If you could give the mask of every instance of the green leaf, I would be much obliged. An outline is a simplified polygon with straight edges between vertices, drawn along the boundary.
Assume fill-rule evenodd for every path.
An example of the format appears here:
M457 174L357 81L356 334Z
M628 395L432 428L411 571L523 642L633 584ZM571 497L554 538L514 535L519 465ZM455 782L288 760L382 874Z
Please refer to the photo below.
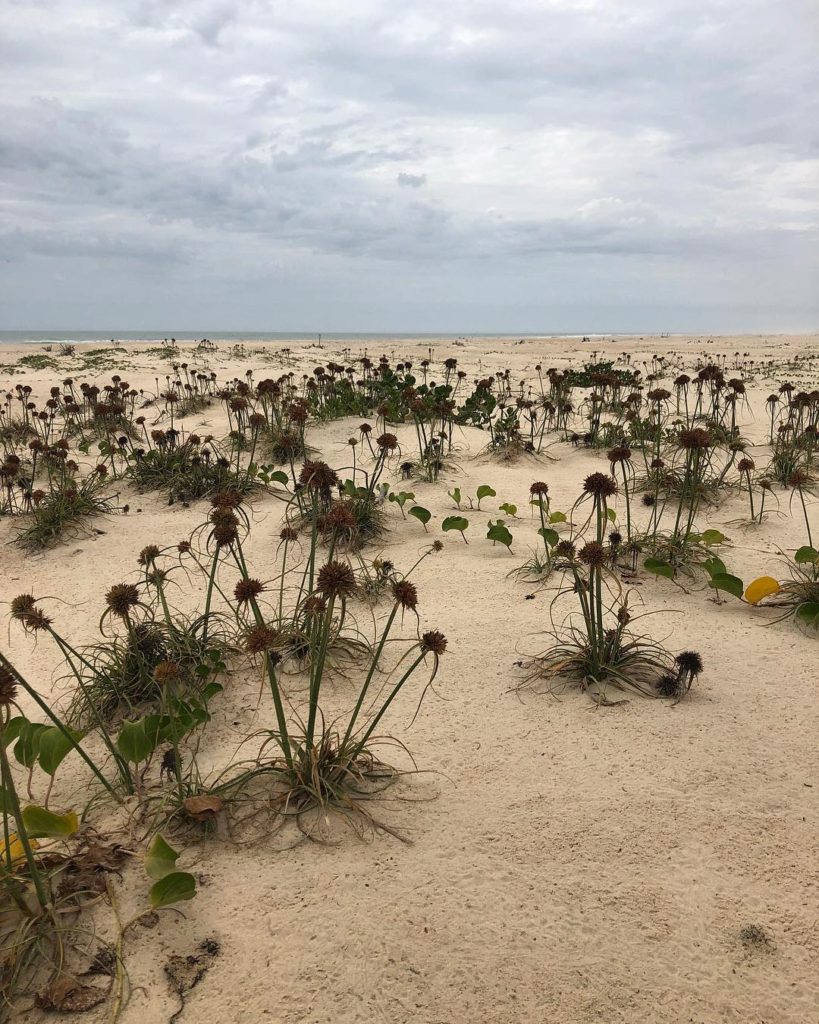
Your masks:
M469 524L468 520L464 517L460 516L451 516L444 519L441 527L444 532L448 532L452 530L456 530L462 533L468 528Z
M147 849L144 859L145 870L150 877L156 880L161 879L174 872L179 855L158 832Z
M26 830L31 838L63 838L74 834L79 829L79 820L76 812L71 811L63 815L58 815L38 805L29 805L22 810L22 817Z
M707 546L710 546L724 543L727 539L725 535L718 530L714 529L706 529L700 536L700 542Z
M408 511L408 515L413 516L419 520L424 526L426 529L426 524L431 520L431 512L427 509L421 506L414 506Z
M43 724L26 721L20 730L20 734L14 749L14 755L17 761L26 768L32 768L36 762L39 751L38 737L40 732L48 727Z
M270 480L274 482L280 483L286 486L289 482L289 477L284 471L276 470L270 474Z
M541 536L545 543L549 547L554 547L559 541L559 535L556 531L547 527L542 527L537 531L539 536Z
M79 732L66 727L67 735L55 726L46 726L38 735L38 762L42 770L49 775L53 775L66 755L74 748L83 735Z
M615 523L617 518L616 511L612 508L607 508L606 513L607 513L607 517L610 522Z
M489 485L484 484L477 487L476 495L479 502L484 498L496 496L496 491Z
M819 625L819 602L815 601L805 602L798 606L796 613L797 617L806 623Z
M554 512L550 513L548 521L552 524L559 523L563 523L567 522L567 517L564 513L559 511Z
M160 740L163 722L159 715L148 715L134 722L123 722L116 743L120 752L128 762L137 763L147 760L156 748Z
M673 579L674 575L674 568L670 563L654 558L647 558L644 562L644 567L647 571L664 578Z
M29 723L29 720L23 716L16 716L8 721L3 730L3 739L6 747L16 740Z
M703 567L710 577L712 578L716 575L721 575L726 573L727 571L726 567L722 560L715 556L711 556L702 563Z
M733 575L726 573L722 573L713 575L708 585L717 590L721 590L729 593L738 598L741 598L744 592L744 584L741 579Z
M794 558L796 564L807 564L816 563L819 558L819 552L808 544L799 548L796 552Z
M499 506L500 510L505 512L508 515L515 518L518 510L516 505L509 503L504 503Z
M513 539L512 534L500 519L496 524L490 521L487 534L487 538L495 542L501 543L511 550L511 546Z
M196 881L193 875L187 872L175 871L156 881L149 891L149 898L152 908L158 909L172 905L176 903L192 899L196 894Z
M451 492L447 492L449 497L450 497L459 509L462 497L460 489L456 487Z

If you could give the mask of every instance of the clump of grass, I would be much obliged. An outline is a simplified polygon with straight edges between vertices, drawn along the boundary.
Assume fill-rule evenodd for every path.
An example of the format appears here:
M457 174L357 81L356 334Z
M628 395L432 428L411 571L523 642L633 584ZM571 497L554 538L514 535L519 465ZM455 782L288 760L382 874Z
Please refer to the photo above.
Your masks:
M115 506L112 498L101 493L106 487L107 470L104 466L100 466L80 483L70 479L49 492L35 491L32 495L32 511L26 522L17 531L15 539L20 546L31 551L42 550L54 544L68 532L84 528L88 520L113 513Z
M593 473L585 480L583 493L574 508L590 500L592 508L586 524L593 530L593 537L578 548L575 542L561 542L556 549L556 566L571 580L562 584L555 599L574 593L580 605L580 615L577 621L570 615L562 626L550 629L553 645L529 662L525 686L545 681L547 690L572 683L589 693L598 705L611 705L607 692L610 687L651 696L663 695L674 661L663 646L646 635L635 633L627 594L623 593L617 577L610 569L611 553L605 541L610 520L608 503L617 491L616 480L601 473ZM699 670L682 655L678 688L686 690Z

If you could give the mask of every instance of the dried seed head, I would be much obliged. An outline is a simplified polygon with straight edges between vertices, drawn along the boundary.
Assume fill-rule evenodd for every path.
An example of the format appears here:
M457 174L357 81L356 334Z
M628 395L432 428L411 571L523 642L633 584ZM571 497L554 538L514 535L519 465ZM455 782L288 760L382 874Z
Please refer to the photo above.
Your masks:
M9 668L0 665L0 707L7 707L15 701L17 692L16 678Z
M151 544L143 548L138 557L138 563L144 566L151 565L160 554L160 548L156 545Z
M239 604L245 604L255 598L266 589L259 579L251 578L242 578L236 584L234 590L234 597Z
M742 458L737 464L737 468L740 473L750 473L755 467L754 461L749 458Z
M391 452L397 449L399 444L398 439L393 433L384 433L375 440L378 447L387 452Z
M704 428L692 428L681 431L679 438L679 443L682 448L694 451L707 449L712 443L710 434Z
M413 610L417 607L418 599L417 590L414 584L407 580L401 580L393 584L392 591L395 602L401 605L402 609Z
M617 609L617 619L620 625L626 626L631 620L631 615L626 605L624 604Z
M443 542L439 540L435 540L432 544L432 550L437 553L443 550L444 546Z
M321 595L313 594L306 598L303 605L306 615L313 616L323 613L326 609L326 601Z
M314 488L324 494L329 494L330 490L338 484L338 477L334 470L326 463L322 461L313 461L307 460L302 467L299 479L303 485Z
M608 459L612 465L619 463L623 463L631 460L632 456L631 450L626 445L620 445L612 448L608 453Z
M537 497L542 497L548 494L549 489L547 483L540 481L535 481L530 486L530 495Z
M698 675L702 672L703 666L701 657L698 652L690 651L685 651L676 656L675 662L681 672L693 677Z
M191 547L190 541L186 540L181 540L177 545L177 549L179 553L186 553L190 551Z
M585 493L598 497L607 498L611 497L617 493L617 485L615 480L611 477L605 474L599 472L595 472L587 477L584 482L583 489Z
M270 627L265 625L257 625L247 630L245 634L245 649L252 654L259 654L271 651L275 646L278 639L278 635L277 631Z
M35 597L31 594L23 594L13 598L10 604L11 616L16 620L21 621L34 610L36 603Z
M238 537L238 531L236 526L228 524L221 524L214 527L212 534L214 540L219 547L229 547L237 541Z
M298 531L291 527L284 527L280 532L280 539L285 542L292 542L298 539Z
M181 676L181 671L179 667L176 663L169 661L161 661L155 667L153 673L153 678L155 682L161 686L166 686L179 680Z
M622 543L623 539L622 534L617 531L613 531L608 537L609 542L612 547L617 547Z
M131 609L139 603L139 594L137 586L133 584L123 583L111 587L105 595L105 600L108 607L113 613L123 618L127 617Z
M315 588L323 595L328 598L340 597L345 598L350 596L354 593L356 585L355 576L349 564L337 561L330 561L320 568Z
M591 568L599 568L605 565L607 558L605 549L602 544L596 541L592 541L584 545L581 549L578 556L580 560Z
M437 656L441 656L446 651L447 645L447 640L443 633L437 630L434 630L423 633L420 645L422 650L426 653L432 653Z
M226 508L230 509L239 507L242 501L242 496L236 489L228 489L215 493L211 498L211 505L215 508Z
M357 525L356 519L350 508L345 504L341 502L336 502L324 518L325 529L342 531L355 529Z

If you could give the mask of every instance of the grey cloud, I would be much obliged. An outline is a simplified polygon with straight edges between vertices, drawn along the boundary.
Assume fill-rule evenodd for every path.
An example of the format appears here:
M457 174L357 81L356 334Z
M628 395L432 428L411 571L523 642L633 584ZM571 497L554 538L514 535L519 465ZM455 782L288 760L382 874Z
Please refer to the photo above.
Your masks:
M588 273L616 294L641 296L675 271L680 294L693 306L714 289L714 262L734 266L728 303L769 296L769 308L816 308L819 227L818 94L809 5L801 0L777 7L761 0L626 0L621 4L471 0L446 5L420 0L410 9L394 0L375 0L352 16L342 7L314 0L274 6L261 0L144 0L103 6L99 0L11 4L6 31L12 42L0 85L0 169L4 195L0 223L5 252L15 261L15 287L0 297L9 310L36 308L44 266L74 257L94 269L94 300L124 309L161 262L184 313L203 300L196 273L208 280L208 298L226 296L241 276L260 290L253 309L264 310L268 273L292 274L291 294L300 280L329 318L355 300L366 319L374 289L388 295L395 276L416 280L416 303L395 295L395 310L415 309L418 326L436 327L424 289L447 279L451 294L465 295L475 274L501 307L544 303L543 276L561 280L564 293L585 296ZM320 266L321 288L306 287ZM128 267L125 286L116 267Z

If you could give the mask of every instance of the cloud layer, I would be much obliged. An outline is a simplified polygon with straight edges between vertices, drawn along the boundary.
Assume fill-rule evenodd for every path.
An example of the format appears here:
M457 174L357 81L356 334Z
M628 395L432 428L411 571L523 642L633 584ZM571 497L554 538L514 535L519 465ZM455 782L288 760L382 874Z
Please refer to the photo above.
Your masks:
M477 0L456 2L357 0L346 6L331 0L123 0L19 0L6 5L0 108L0 281L3 327L60 327L303 330L643 330L811 328L819 319L819 98L817 8L808 0L773 5L769 0Z

